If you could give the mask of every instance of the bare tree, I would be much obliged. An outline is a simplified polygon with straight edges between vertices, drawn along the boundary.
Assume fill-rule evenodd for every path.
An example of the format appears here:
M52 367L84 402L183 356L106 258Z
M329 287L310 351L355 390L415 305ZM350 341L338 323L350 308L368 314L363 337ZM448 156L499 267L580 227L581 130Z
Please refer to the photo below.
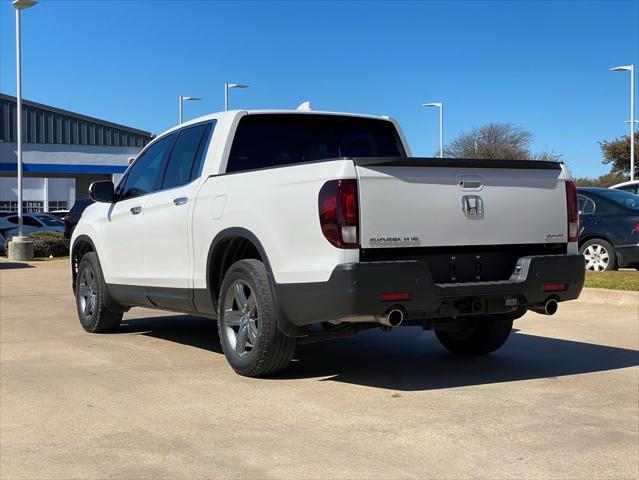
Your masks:
M463 158L502 159L555 159L551 153L545 152L535 156L528 147L533 138L533 133L512 124L491 123L461 134L446 146L444 150L444 156L448 157Z

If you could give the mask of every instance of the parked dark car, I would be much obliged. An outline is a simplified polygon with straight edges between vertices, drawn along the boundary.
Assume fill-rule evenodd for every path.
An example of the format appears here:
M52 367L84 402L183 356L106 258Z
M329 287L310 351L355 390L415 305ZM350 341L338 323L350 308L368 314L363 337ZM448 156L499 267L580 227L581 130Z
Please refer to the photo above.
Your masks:
M82 214L87 207L94 203L92 199L88 198L76 200L76 201L71 209L68 214L63 217L64 222L65 226L64 234L65 238L70 239L75 228L80 219Z
M586 257L586 269L594 271L614 270L619 267L633 267L639 269L639 196L620 190L601 188L578 188L578 196L580 220L580 233L579 240L580 252Z

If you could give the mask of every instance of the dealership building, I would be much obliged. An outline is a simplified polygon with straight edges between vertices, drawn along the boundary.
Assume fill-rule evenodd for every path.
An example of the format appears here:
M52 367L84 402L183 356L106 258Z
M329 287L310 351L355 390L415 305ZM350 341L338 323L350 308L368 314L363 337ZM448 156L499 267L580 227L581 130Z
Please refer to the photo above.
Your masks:
M97 180L118 180L125 170L129 162L153 137L152 133L34 102L22 100L23 138L23 208L25 212L65 210L71 208L76 199L87 197L90 183ZM17 211L17 156L16 133L16 98L0 93L0 211Z

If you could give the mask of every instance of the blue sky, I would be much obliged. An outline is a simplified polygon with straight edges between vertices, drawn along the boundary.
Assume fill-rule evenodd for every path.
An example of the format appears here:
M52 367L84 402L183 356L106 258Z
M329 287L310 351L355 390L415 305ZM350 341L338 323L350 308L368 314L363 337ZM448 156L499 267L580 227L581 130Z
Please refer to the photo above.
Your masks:
M445 141L467 129L490 122L511 122L535 133L534 150L549 150L562 155L577 176L605 174L597 141L626 134L629 115L629 74L608 71L613 66L639 62L639 1L569 2L324 2L88 1L44 0L23 14L23 97L157 133L177 123L177 95L204 96L204 101L184 104L186 119L223 108L223 82L249 82L250 89L232 91L231 108L292 108L309 99L315 109L359 112L394 116L401 122L415 155L433 155L438 148L438 119L436 110L419 108L423 101L445 101ZM15 95L15 44L14 15L10 0L0 0L0 91Z

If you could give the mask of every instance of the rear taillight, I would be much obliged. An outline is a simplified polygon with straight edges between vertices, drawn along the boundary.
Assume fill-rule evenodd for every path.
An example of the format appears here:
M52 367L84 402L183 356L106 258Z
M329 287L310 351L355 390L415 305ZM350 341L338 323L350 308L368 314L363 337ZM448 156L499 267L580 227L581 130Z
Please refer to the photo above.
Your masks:
M567 217L568 242L575 242L578 240L579 232L579 216L577 196L577 189L573 181L565 181L566 195Z
M319 215L321 228L324 235L330 243L339 248L359 248L359 209L358 204L357 181L353 179L335 180L326 182L322 187L319 193Z
M633 229L633 232L639 232L639 223L638 223L636 224L635 225Z

